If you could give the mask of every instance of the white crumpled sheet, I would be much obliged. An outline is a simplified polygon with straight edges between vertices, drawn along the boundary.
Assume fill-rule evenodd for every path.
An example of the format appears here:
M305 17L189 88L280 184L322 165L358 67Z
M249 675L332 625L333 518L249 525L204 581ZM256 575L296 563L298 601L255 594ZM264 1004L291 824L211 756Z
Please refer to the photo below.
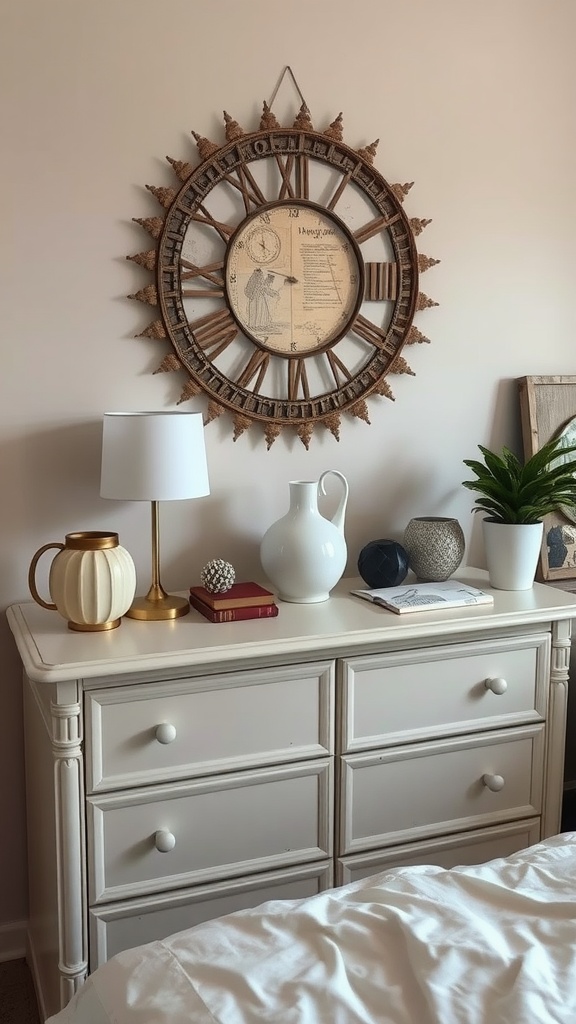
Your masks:
M54 1024L269 1024L576 1024L576 833L565 833L507 858L481 865L447 870L431 866L396 869L304 900L272 902L216 920L120 954L96 970L65 1010L49 1020Z

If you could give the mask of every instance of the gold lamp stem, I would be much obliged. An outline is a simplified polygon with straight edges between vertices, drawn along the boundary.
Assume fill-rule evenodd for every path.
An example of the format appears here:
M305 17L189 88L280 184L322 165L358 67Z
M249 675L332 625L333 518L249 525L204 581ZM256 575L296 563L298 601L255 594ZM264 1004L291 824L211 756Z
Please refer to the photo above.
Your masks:
M175 618L187 614L190 608L188 599L167 594L163 588L160 581L159 528L159 502L154 499L151 503L151 512L152 568L152 582L146 597L136 599L126 614L129 617L144 620L162 620Z
M159 537L159 502L155 500L151 502L151 522L152 530L151 534L152 546L152 583L145 600L152 601L158 601L168 596L161 585L160 578Z

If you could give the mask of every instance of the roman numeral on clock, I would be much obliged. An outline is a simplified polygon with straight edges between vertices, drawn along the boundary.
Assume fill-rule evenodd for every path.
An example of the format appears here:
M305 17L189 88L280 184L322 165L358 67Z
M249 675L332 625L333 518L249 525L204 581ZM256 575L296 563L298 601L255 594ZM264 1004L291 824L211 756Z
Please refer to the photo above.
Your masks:
M368 301L393 300L397 298L398 280L398 271L397 264L393 262L367 262L365 266L365 282L364 299Z
M391 355L395 354L397 347L387 339L387 332L382 329L366 318L359 314L353 322L351 326L351 330L358 334L362 339L380 350L384 351Z
M374 219L361 227L354 232L354 237L359 245L367 240L398 221L401 215L397 214L392 217L381 216Z
M192 322L188 326L192 331L196 342L212 360L228 347L238 334L238 329L229 310L225 309L213 312Z
M341 387L344 384L352 379L352 375L340 358L331 350L327 350L325 354L337 388Z
M241 192L246 213L247 214L265 204L267 201L265 197L253 176L245 164L241 163L236 170L238 181L230 175L224 175L222 180L226 181Z
M190 216L190 220L212 227L219 235L226 244L233 233L234 228L227 224L216 220L201 204L197 209L192 212L188 209L184 208Z
M290 154L284 161L279 154L275 154L278 166L282 179L282 183L278 197L279 200L287 199L308 199L309 191L308 158L304 155Z
M208 281L210 281L219 286L223 285L223 279L220 273L224 266L224 262L220 261L202 266L198 266L191 262L181 258L180 265L186 269L181 275L181 280L189 280L197 277L201 277Z
M255 376L258 375L255 383L252 388L255 393L259 392L268 368L270 358L270 354L262 350L255 350L240 375L236 380L239 387L247 387L252 381Z
M333 211L338 201L352 178L353 171L349 170L342 178L331 199L326 205L326 209Z
M303 396L307 401L310 397L308 381L305 363L303 359L290 359L288 363L288 401L297 401L299 390L301 387Z
M223 269L224 265L223 261L217 262L200 267L182 258L180 261L181 266L186 269L181 272L180 277L182 281L200 278L216 286L210 289L196 289L182 290L182 297L223 297L224 280L219 272Z

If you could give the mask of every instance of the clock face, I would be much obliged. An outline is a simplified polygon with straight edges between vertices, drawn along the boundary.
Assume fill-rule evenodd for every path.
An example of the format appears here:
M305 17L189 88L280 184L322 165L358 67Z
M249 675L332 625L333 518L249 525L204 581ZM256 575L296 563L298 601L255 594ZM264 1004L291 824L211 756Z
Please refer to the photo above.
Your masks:
M412 373L400 352L406 343L428 340L412 324L415 312L435 303L419 292L419 274L438 261L416 254L415 236L428 222L407 218L401 202L411 185L390 186L372 165L375 146L353 151L341 141L341 116L323 133L315 132L304 107L292 128L282 128L265 107L259 131L246 133L225 114L227 141L222 147L195 136L202 160L198 168L169 159L181 182L179 189L148 187L166 210L164 219L153 217L138 221L156 238L157 248L130 258L156 273L156 282L133 296L158 307L159 313L141 336L169 340L174 352L163 360L159 370L185 370L188 376L179 401L205 394L208 398L208 421L228 410L234 418L234 439L254 423L260 423L269 447L285 427L293 426L307 448L315 426L322 423L338 439L342 413L349 413L369 422L366 399L371 395L393 396L386 378L390 373Z
M290 358L319 351L334 343L347 332L356 315L361 299L362 267L360 254L352 236L342 224L319 207L309 203L289 201L266 207L243 222L230 242L225 273L225 285L230 308L241 330L255 342L269 352Z

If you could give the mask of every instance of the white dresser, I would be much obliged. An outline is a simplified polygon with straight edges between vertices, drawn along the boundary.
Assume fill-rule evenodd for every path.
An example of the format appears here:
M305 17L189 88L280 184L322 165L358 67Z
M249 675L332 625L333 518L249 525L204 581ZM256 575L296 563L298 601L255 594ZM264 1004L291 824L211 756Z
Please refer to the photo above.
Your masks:
M346 580L320 605L281 604L278 618L212 625L195 612L172 622L125 620L114 632L74 634L57 614L28 603L11 607L7 614L24 666L30 900L29 957L44 1015L65 1004L90 970L120 950L269 899L302 897L398 864L432 862L447 866L505 855L557 832L560 825L571 618L576 615L576 597L538 584L529 592L494 592L494 606L394 615L348 594L362 580ZM467 582L489 591L486 573L468 569L458 575Z

